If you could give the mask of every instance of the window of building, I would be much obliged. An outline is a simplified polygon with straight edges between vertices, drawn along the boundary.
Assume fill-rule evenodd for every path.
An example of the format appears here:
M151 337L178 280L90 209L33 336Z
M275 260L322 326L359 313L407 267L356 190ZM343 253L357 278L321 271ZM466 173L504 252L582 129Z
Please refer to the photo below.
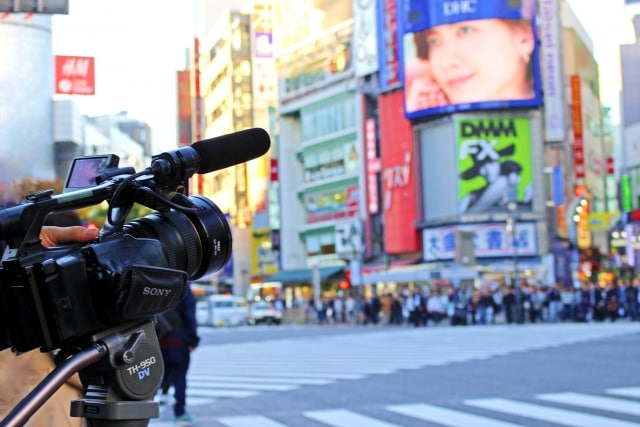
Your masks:
M335 253L335 240L333 232L324 232L324 233L309 235L305 238L306 249L307 251L307 256L313 256L331 254Z
M305 140L311 140L348 130L354 129L356 125L355 108L355 97L350 97L302 110L301 117L302 135Z

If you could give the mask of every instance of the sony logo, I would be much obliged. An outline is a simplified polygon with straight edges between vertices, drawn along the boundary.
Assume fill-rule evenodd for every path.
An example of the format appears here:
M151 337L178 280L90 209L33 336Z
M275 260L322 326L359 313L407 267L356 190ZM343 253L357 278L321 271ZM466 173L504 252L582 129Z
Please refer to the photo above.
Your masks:
M144 287L143 290L142 294L144 295L157 296L167 296L173 291L168 289L163 289L152 287Z

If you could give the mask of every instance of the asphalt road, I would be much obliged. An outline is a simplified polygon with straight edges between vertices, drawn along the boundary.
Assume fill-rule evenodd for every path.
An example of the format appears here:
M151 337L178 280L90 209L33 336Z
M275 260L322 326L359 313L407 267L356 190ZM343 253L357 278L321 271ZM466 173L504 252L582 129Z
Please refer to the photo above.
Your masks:
M319 327L315 326L245 327L230 329L201 329L202 345L195 351L189 377L188 408L198 419L196 426L267 427L368 427L467 426L471 427L548 426L564 425L610 427L640 426L640 323L619 322L614 324L501 325L458 327ZM150 426L173 426L170 407L162 406L160 419L151 420Z

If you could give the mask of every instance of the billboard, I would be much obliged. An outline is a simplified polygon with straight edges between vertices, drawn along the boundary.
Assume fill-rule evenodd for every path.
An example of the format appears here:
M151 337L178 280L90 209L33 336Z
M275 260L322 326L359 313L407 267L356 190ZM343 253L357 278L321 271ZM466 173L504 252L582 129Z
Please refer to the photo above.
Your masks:
M464 111L509 108L535 108L541 105L540 79L538 46L535 22L536 0L399 0L401 5L399 9L401 76L403 82L405 115L408 119Z
M379 99L381 167L381 204L384 220L384 239L386 253L393 254L416 252L420 250L420 235L415 224L418 220L418 211L419 201L417 195L416 158L413 140L412 124L401 115L402 94L399 90L382 95Z
M375 0L353 0L354 30L353 28L354 56L354 64L356 76L361 77L378 72L377 31L377 21L376 19L377 5Z
M380 90L384 91L396 86L400 85L399 45L398 40L397 13L396 0L378 0L378 13L380 18L378 20L378 41L379 81Z
M544 96L545 138L547 142L564 141L566 134L564 88L564 79L561 58L560 14L558 0L541 0L540 7L542 55L544 70L542 74L542 84Z
M482 223L453 226L446 226L423 229L423 259L428 262L456 259L456 237L460 231L473 232L473 253L476 258L488 258L514 256L536 256L538 252L538 243L536 235L536 224L532 222L517 222L510 233L504 223Z
M70 56L55 56L55 93L69 95L95 95L95 65L93 57Z
M581 79L579 75L570 75L570 82L571 104L572 127L572 131L574 142L573 152L575 187L576 185L575 195L581 195L585 182L586 171L585 166L585 157L583 133L584 122L583 122L581 88Z
M178 122L178 142L180 146L188 146L193 142L192 133L192 106L191 83L191 74L190 70L177 71L177 100Z
M471 213L508 212L510 203L520 211L530 211L532 207L532 176L531 147L529 118L511 118L479 119L475 118L456 120L456 133L459 181L459 213L464 214Z

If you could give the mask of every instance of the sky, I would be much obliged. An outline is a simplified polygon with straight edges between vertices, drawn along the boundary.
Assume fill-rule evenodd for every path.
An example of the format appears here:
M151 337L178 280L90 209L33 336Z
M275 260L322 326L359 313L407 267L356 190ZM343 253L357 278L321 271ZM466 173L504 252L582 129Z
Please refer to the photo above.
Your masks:
M631 20L632 13L640 13L640 5L625 8L624 0L568 0L569 5L591 38L594 50L594 56L599 65L599 72L601 95L601 100L604 106L612 107L612 117L614 124L620 121L619 95L621 88L619 45L635 42L635 37Z
M187 60L187 50L193 43L194 35L198 32L194 10L202 7L198 0L180 0L180 7L161 7L176 3L153 0L70 0L70 15L56 15L53 19L53 50L55 55L90 56L96 57L96 96L76 96L83 114L90 115L112 114L127 110L129 117L147 122L154 130L154 138L164 147L174 147L176 139L176 71L184 68ZM619 107L618 94L620 89L619 44L633 41L630 20L624 9L624 0L567 0L592 39L596 59L600 66L601 93L604 105L612 106L614 122L619 120ZM223 8L237 0L199 0L215 7Z
M86 56L95 57L96 79L96 94L92 96L74 96L80 105L81 113L88 115L112 114L127 110L129 117L147 122L154 130L154 137L163 141L162 146L174 146L176 138L176 71L185 68L187 61L187 49L193 44L195 22L192 3L184 0L180 1L182 7L161 7L175 3L150 0L70 0L70 15L56 15L53 19L53 51L55 55Z

